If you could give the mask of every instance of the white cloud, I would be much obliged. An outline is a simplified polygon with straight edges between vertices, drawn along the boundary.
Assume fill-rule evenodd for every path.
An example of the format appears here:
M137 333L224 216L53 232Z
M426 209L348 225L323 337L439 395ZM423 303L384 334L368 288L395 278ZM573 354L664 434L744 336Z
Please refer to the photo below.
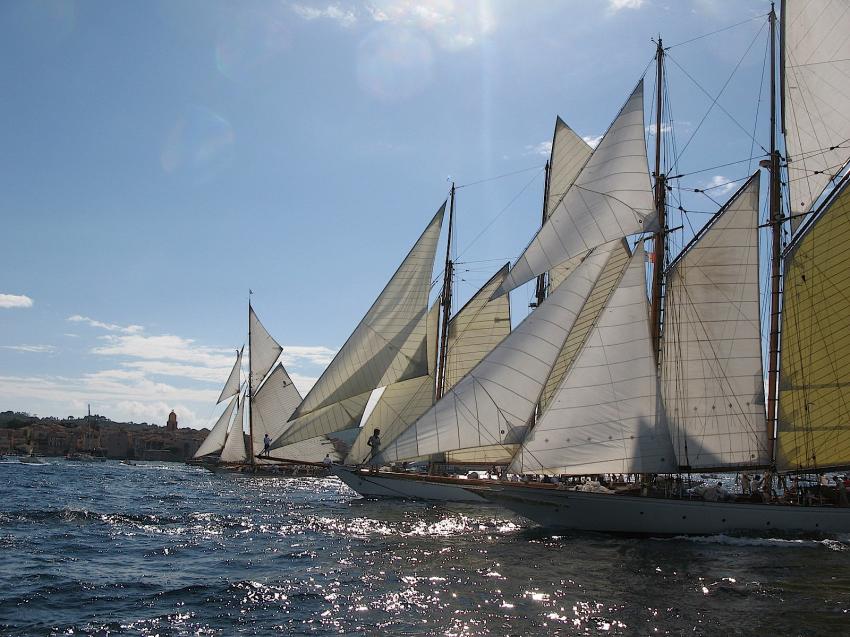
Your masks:
M328 19L333 21L344 27L350 27L357 23L358 18L355 12L351 9L344 9L338 4L330 4L323 8L318 8L311 6L296 4L291 4L291 8L298 16L305 20Z
M33 306L33 299L25 295L4 294L0 294L0 308L29 308Z
M707 190L712 190L712 194L719 195L725 195L735 189L736 185L734 182L730 182L730 179L721 175L714 175L704 189Z
M583 136L582 138L591 148L596 148L602 139L604 135L601 134L597 136Z
M72 322L80 322L85 323L93 327L108 331L121 332L128 334L134 334L143 331L143 327L139 325L133 325L123 326L116 324L102 322L85 316L77 315L72 315L65 320Z
M52 353L56 351L56 347L51 345L34 345L23 344L19 345L8 345L0 346L0 348L5 349L22 352L37 353Z
M643 5L645 0L608 0L608 10L612 13L616 13L624 9L638 9Z
M305 363L324 366L328 365L336 354L336 350L323 346L308 346L286 345L283 348L283 361L285 365L298 366Z
M527 145L525 148L525 155L538 155L547 158L551 156L552 144L551 140L549 141L545 141L532 145Z
M645 127L645 132L653 137L656 133L656 126L653 122ZM672 127L667 123L663 123L661 129L662 133L664 134L668 133L672 131Z
M196 345L194 340L172 335L147 336L140 334L128 334L124 335L107 335L100 337L106 344L93 348L92 353L107 356L123 356L148 360L168 360L198 364L208 367L219 368L227 371L234 362L234 354L229 350Z

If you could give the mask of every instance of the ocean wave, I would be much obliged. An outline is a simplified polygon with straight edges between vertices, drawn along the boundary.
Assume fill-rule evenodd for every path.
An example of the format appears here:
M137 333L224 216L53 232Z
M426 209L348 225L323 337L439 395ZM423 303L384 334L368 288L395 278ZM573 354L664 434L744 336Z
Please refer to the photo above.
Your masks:
M650 538L656 541L683 541L701 544L711 544L746 547L797 548L817 549L824 548L834 551L845 551L850 550L850 536L846 536L840 539L828 538L794 537L759 537L719 534L704 536L678 536L667 538Z

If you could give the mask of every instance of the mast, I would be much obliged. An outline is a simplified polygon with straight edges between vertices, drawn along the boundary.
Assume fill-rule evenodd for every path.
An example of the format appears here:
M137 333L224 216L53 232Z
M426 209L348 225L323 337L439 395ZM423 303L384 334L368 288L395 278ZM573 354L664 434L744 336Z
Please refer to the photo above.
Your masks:
M451 310L451 303L453 268L453 263L451 259L451 252L454 212L455 208L455 185L453 181L451 189L449 224L444 275L444 284L441 296L442 316L441 336L439 352L439 371L436 389L436 399L438 400L442 397L445 383L447 351L447 341Z
M541 226L544 225L547 219L547 205L549 196L550 178L550 162L547 160L545 167L545 175L544 192L542 212L542 219ZM546 276L544 272L537 277L536 294L536 300L532 307L539 307L545 299L546 295Z
M661 37L659 36L656 55L657 71L656 88L655 157L655 205L659 229L655 236L653 257L654 261L651 291L651 308L650 321L653 348L657 361L660 351L660 346L662 319L663 284L666 235L666 196L665 175L661 173L662 137L663 81L663 66L664 50Z
M781 184L779 155L777 149L777 117L776 108L777 104L776 81L777 77L776 58L776 13L772 2L769 17L770 29L771 83L770 149L769 221L772 231L771 260L771 286L767 406L768 448L772 463L775 467L775 449L777 406L777 392L779 345L780 293L781 285L781 230L782 216L780 208Z
M252 465L255 464L255 457L253 443L252 402L252 374L251 359L253 355L251 344L251 292L249 289L248 322L249 363L248 368L249 372L248 377L248 391L247 395L249 428L249 439L250 461Z

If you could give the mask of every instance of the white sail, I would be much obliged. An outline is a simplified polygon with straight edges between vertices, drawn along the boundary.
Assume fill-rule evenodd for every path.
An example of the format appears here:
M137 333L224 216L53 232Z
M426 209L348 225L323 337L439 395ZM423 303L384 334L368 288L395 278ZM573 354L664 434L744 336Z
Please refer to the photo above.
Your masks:
M270 448L274 449L332 432L359 426L372 391L368 391L360 395L355 396L316 410L296 419L289 421L288 426L278 438L272 444Z
M641 243L628 263L622 278L548 408L524 441L511 466L513 472L564 473L583 475L601 473L656 473L676 470L675 458L667 425L658 395L658 382L648 323L644 251Z
M497 293L507 292L571 258L581 255L593 247L645 230L652 224L654 204L647 164L644 134L643 81L641 80L604 136L572 186L515 264Z
M609 249L598 249L591 254L573 274L471 371L408 429L384 449L380 457L383 461L403 460L443 452L476 447L514 444L521 440L534 413L539 395L571 327L609 257Z
M353 439L360 430L355 428L311 438L290 445L286 445L276 449L270 457L305 462L322 462L327 454L335 462L341 462L345 454L345 449L349 448Z
M784 44L783 49L784 73L784 115L791 211L795 214L808 212L833 177L839 173L850 157L850 90L846 87L850 73L850 7L845 0L786 0L783 4ZM796 226L803 217L797 217L791 221Z
M679 466L716 469L731 466L769 464L760 335L758 233L759 177L756 173L735 195L674 263L669 270L666 287L663 344L662 385L668 420Z
M287 426L287 421L301 400L301 396L282 364L279 363L256 393L251 403L251 412L253 431L253 455L257 456L264 448L264 438L267 433L272 440L279 437Z
M428 365L427 356L425 317L427 313L434 259L445 207L444 203L365 316L293 415L296 419L315 410L392 383L426 374Z
M549 218L574 182L593 152L592 148L559 117L557 116L550 160L549 184L545 206L546 213L545 218ZM547 284L548 290L554 290L568 275L581 261L581 257L576 257L554 267L549 270Z
M620 280L624 269L631 256L626 239L621 239L613 249L611 256L588 299L584 305L569 334L547 381L539 402L540 413L545 411L587 337L590 330L596 323L597 319Z
M220 457L220 462L235 463L243 463L249 460L247 448L245 441L243 425L244 416L243 418L245 404L246 400L244 396L239 402L235 418L232 423Z
M250 356L250 369L252 387L256 389L280 356L282 348L264 327L257 317L253 309L249 304Z
M499 343L510 333L511 322L510 315L510 301L507 294L491 300L492 295L505 279L510 265L506 265L479 289L479 290L449 322L445 368L445 390L450 389Z
M217 404L238 394L241 386L240 375L242 356L243 351L241 348L237 354L236 361L218 399Z
M235 395L222 413L210 432L196 452L193 457L197 458L221 451L224 446L227 435L228 427L238 400Z

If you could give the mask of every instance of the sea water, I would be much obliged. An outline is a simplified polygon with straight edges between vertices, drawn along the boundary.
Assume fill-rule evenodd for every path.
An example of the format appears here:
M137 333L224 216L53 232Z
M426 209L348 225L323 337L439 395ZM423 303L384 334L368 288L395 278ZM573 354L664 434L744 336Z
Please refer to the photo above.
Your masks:
M496 506L362 500L334 478L277 478L214 474L199 468L170 463L77 463L53 460L47 465L0 464L0 635L525 635L850 635L850 537L761 537L633 538L595 534L551 534Z

